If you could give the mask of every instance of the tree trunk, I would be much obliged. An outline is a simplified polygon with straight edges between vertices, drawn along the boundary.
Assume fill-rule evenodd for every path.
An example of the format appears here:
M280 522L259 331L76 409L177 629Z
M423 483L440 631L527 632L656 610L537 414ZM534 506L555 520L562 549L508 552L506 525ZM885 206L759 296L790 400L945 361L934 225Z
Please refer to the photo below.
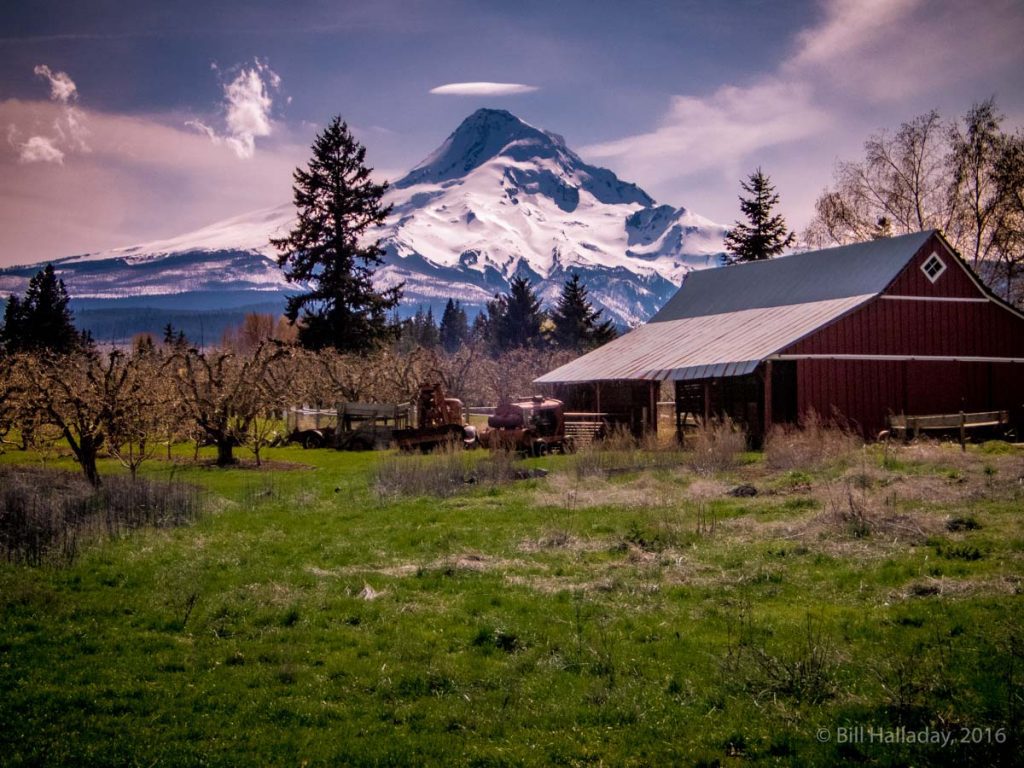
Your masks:
M81 442L77 457L86 478L91 485L95 488L99 488L102 483L97 467L97 447L91 440L83 439Z
M217 440L217 466L229 466L235 464L236 460L233 456L233 442L230 436Z

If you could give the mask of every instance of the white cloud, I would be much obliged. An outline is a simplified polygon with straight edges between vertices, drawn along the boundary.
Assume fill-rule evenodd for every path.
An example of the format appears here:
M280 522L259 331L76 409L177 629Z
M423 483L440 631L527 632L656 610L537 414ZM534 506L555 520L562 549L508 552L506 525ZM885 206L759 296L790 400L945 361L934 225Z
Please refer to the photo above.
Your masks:
M32 136L25 142L19 145L19 162L26 163L45 162L63 164L64 154L54 143L52 139L42 136Z
M652 183L717 168L732 178L739 162L765 148L800 140L826 129L830 122L828 114L814 105L810 89L803 85L773 79L748 87L725 86L706 98L683 96L672 97L669 109L653 132L581 148L582 155L596 159L620 158L634 175Z
M784 76L816 83L821 90L831 90L848 99L858 99L875 104L895 103L977 79L985 80L1001 68L1021 61L1020 35L1024 32L1024 6L1017 0L990 0L984 3L966 3L953 0L832 0L824 5L824 21L799 33L794 51L780 69Z
M262 147L252 160L242 163L225 146L212 144L207 137L182 127L182 115L128 116L83 109L83 118L92 129L90 154L71 154L59 143L50 144L65 154L63 166L41 141L26 140L38 132L16 131L11 141L4 131L5 126L53 125L64 107L55 101L0 100L0 233L0 264L25 263L175 236L238 213L280 204L291 199L292 171L308 159L308 136L277 131L272 146ZM21 156L22 145L28 145L34 154L26 163Z
M62 164L67 152L89 152L89 147L85 139L89 134L82 111L72 104L78 97L77 86L66 72L53 72L45 63L34 67L34 74L46 79L50 85L50 101L62 105L60 110L51 123L51 134L37 133L22 143L18 142L19 128L12 123L8 128L8 142L18 150L19 161L23 163L49 163ZM39 130L39 126L33 126L32 132Z
M273 104L272 92L280 89L281 79L266 63L256 59L253 67L243 67L231 82L224 84L225 132L221 133L199 120L186 121L186 125L204 134L216 144L226 144L240 159L248 159L254 156L256 138L270 136L274 128L271 116ZM216 64L211 67L217 72Z
M776 68L745 83L723 84L707 93L673 95L652 130L581 148L587 159L602 160L654 193L691 204L724 220L734 215L737 181L759 165L795 190L783 200L802 199L792 218L799 223L811 217L814 195L826 185L836 158L855 158L862 141L875 130L896 126L933 107L961 110L994 92L992 82L1015 82L1014 72L1024 71L1024 51L1019 42L1024 30L1024 5L1018 0L989 0L984 3L966 3L961 0L820 0L820 19L796 33L787 54Z
M58 72L54 73L46 64L42 65L37 65L34 69L34 74L45 78L49 81L51 89L51 99L66 104L70 101L77 98L77 86L66 72Z
M513 95L534 92L540 89L535 86L513 83L477 82L465 82L461 83L450 83L430 89L429 93L437 95L474 96L494 96Z

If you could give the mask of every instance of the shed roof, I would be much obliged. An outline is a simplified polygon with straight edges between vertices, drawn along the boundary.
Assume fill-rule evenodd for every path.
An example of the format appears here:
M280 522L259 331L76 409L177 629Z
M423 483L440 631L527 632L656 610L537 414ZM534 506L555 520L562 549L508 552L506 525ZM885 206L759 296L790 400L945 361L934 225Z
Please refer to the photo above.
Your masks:
M691 273L675 296L646 324L581 357L534 380L540 384L619 380L681 380L738 376L752 372L762 360L883 292L934 232L928 231L898 237Z

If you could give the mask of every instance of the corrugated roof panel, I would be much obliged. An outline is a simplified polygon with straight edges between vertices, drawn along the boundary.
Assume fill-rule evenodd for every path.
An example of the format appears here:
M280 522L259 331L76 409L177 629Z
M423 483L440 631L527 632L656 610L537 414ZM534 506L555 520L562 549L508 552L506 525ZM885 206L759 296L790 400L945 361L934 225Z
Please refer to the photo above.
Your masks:
M908 235L781 257L776 259L692 272L686 277L683 286L651 320L652 324L686 318L718 314L756 308L777 307L879 293L892 281L935 231L930 230Z
M640 327L587 354L536 379L536 383L568 383L605 380L677 380L742 375L753 371L760 361L784 348L819 327L872 298L874 293L814 302L743 310L653 323Z

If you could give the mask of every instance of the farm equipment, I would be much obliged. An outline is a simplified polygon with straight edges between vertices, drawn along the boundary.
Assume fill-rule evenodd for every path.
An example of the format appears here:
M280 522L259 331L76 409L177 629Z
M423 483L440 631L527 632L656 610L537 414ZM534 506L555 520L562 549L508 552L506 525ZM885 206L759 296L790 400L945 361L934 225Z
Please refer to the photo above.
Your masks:
M300 444L305 448L333 447L339 450L366 450L387 448L392 441L395 428L407 426L409 421L409 404L386 404L341 402L333 411L307 408L293 408L286 414L289 440Z
M567 437L564 404L560 400L535 396L531 399L499 405L494 414L488 417L488 428L480 436L481 443L492 450L497 449L513 450L535 456L542 456L552 451L573 452L574 443L571 437Z
M463 403L459 399L445 397L444 388L438 384L421 386L416 402L416 426L411 428L396 430L393 435L398 448L403 451L419 450L425 454L440 446L461 444L467 447L476 447L476 428L466 425L463 414Z

